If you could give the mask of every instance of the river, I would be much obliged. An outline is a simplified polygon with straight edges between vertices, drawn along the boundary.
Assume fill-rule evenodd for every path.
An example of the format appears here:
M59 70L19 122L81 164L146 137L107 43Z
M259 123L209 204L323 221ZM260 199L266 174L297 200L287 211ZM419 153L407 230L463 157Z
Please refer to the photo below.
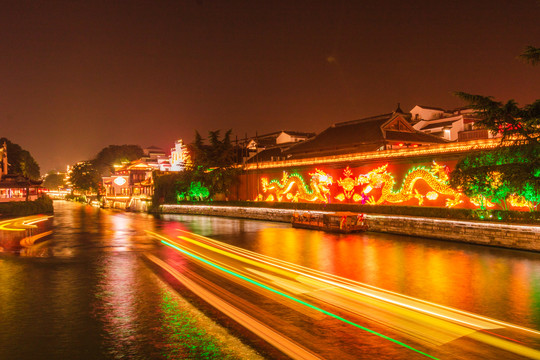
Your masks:
M259 358L259 354L202 314L152 271L141 255L158 252L161 245L146 235L145 230L159 232L177 228L186 230L262 254L392 291L534 329L540 329L540 254L536 253L369 232L361 234L341 235L291 228L289 224L199 216L167 215L157 218L146 214L130 213L101 209L58 200L55 204L55 214L50 224L53 233L37 244L18 252L4 251L0 255L0 359L64 358L89 359Z

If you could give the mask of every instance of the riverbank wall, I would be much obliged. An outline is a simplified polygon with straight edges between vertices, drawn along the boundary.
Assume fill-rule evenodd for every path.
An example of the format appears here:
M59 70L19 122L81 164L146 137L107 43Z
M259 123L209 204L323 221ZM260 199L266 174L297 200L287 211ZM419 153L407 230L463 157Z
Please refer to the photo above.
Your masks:
M367 214L366 216L370 231L422 237L476 244L540 252L540 225L529 225L498 223L483 221L470 221L422 217ZM178 214L216 216L282 222L290 222L295 209L285 209L225 206L191 205L161 205L160 212L164 214ZM309 211L312 215L328 213L323 211ZM308 211L299 211L303 213Z

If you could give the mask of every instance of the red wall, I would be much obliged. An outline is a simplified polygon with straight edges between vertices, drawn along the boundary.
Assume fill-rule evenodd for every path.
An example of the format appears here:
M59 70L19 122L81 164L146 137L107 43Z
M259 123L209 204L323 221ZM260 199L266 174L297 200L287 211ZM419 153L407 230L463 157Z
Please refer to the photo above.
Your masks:
M435 164L431 158L417 158L395 159L391 161L380 160L361 163L343 163L281 168L263 169L246 171L240 178L240 182L231 192L230 199L247 200L267 200L271 194L277 202L277 196L281 194L281 201L293 202L291 201L325 203L362 203L379 202L384 205L428 206L466 208L480 208L479 204L475 205L469 198L446 185L445 174L449 174L454 168L458 160L457 156L439 156ZM409 180L417 178L413 186L403 189L402 185L408 174L413 169L421 169L409 176ZM283 181L284 170L289 175L297 173L304 179L306 186L302 186L296 177ZM331 183L326 181L317 174L313 175L318 170L332 178ZM269 182L276 179L280 185L275 183L265 189L262 183L264 178ZM373 171L385 165L388 166L377 175ZM344 171L348 165L350 172L348 181ZM529 210L525 207L510 207L515 210ZM440 165L439 171L434 171L434 164ZM393 179L392 194L388 191ZM326 184L327 193L321 185L321 182ZM347 192L343 190L348 185L351 190ZM489 208L500 209L495 205ZM312 194L307 193L312 190Z

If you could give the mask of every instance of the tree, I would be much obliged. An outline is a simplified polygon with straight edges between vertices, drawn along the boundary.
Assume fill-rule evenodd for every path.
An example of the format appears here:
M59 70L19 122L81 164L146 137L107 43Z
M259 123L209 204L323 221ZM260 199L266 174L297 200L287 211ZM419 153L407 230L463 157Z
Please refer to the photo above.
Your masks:
M60 174L54 171L50 171L45 177L43 183L44 188L52 189L56 190L56 189L65 187L65 178L64 174Z
M97 171L103 176L109 176L114 170L114 165L119 164L126 163L140 158L145 154L139 145L109 145L101 150L92 161Z
M452 186L459 189L472 198L480 198L482 208L486 200L500 205L503 209L507 209L507 201L510 196L518 196L528 202L531 210L535 208L540 201L540 149L524 146L517 147L506 147L493 151L470 154L460 161L451 175L450 182ZM526 151L536 151L532 154L527 154Z
M40 167L28 151L24 150L20 154L19 162L20 170L23 175L29 178L36 180L40 178Z
M84 193L91 192L95 192L99 194L99 191L101 182L101 178L99 173L92 163L88 161L84 162L81 162L75 165L71 168L71 172L69 176L69 180L74 190L78 190Z
M529 63L534 66L540 63L540 48L535 47L531 46L527 46L524 51L519 57L523 60Z
M505 103L493 100L491 96L474 95L463 92L456 92L455 94L470 104L479 119L476 124L486 128L494 134L502 134L502 142L506 145L540 145L540 99L530 104L520 108L514 100L510 100Z
M505 103L496 101L491 96L474 95L463 92L455 92L457 96L467 101L475 111L479 119L476 123L494 133L502 135L500 146L493 151L470 154L459 162L451 175L451 184L465 192L470 197L481 196L501 205L506 210L506 200L511 196L519 198L528 204L532 212L540 202L540 99L535 101L531 104L520 107L514 100L510 100ZM535 66L540 60L540 49L529 46L521 57Z
M227 195L231 186L238 178L239 170L234 167L234 148L231 142L231 134L232 130L228 130L220 140L220 130L209 131L209 145L205 144L200 134L196 131L195 141L191 144L190 149L192 156L192 162L191 169L193 172L193 181L208 189L211 197L216 194L222 194Z
M40 179L40 168L38 164L32 156L28 151L23 149L19 144L13 143L8 139L2 137L0 140L0 145L6 142L8 158L8 174L20 174L34 180Z

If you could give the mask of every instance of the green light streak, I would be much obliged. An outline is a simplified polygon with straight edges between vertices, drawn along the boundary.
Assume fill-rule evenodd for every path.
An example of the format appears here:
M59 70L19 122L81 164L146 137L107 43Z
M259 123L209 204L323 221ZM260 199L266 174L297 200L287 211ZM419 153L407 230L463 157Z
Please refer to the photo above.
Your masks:
M397 340L355 323L348 320L304 301L291 296L278 290L272 288L249 278L220 266L200 257L164 240L161 240L162 243L175 249L189 256L233 276L234 276L272 292L315 310L348 324L380 337L423 355L432 359L439 360L438 358L425 353Z

